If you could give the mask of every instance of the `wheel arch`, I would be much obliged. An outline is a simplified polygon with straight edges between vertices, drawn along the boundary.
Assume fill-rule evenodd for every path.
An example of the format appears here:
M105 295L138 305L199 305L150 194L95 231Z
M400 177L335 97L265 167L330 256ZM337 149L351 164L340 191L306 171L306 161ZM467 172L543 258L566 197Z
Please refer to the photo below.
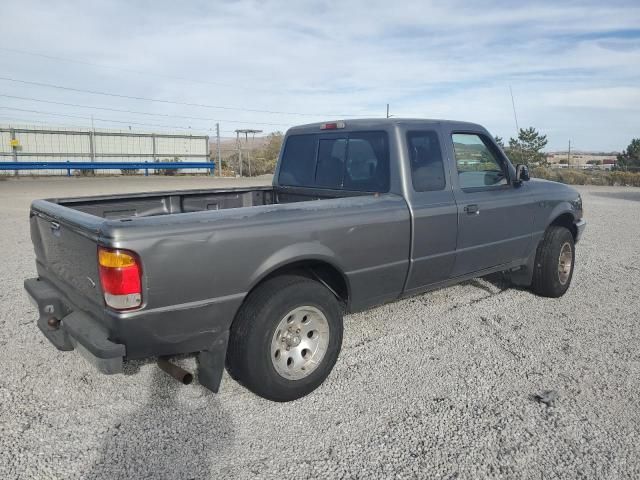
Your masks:
M577 226L575 224L575 217L573 213L569 211L565 211L560 213L556 213L552 218L553 218L548 224L546 228L553 226L559 226L567 228L571 233L575 242L578 234Z
M269 257L256 271L251 278L247 296L266 281L280 275L293 273L303 275L318 281L327 287L348 310L351 298L351 288L348 277L337 261L334 254L327 247L316 244L298 244L286 248Z
M578 232L575 223L575 217L567 205L560 204L552 213L542 233L541 231L539 236L533 244L533 248L530 251L526 261L522 268L514 272L510 272L511 279L514 284L520 286L529 286L532 281L534 270L535 261L539 246L543 240L546 231L553 226L561 226L567 228L571 233L576 242Z

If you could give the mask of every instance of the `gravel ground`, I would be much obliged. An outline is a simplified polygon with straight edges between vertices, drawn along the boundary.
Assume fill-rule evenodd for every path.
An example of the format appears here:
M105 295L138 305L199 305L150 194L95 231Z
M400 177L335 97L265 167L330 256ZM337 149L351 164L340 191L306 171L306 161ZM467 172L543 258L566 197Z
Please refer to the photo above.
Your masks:
M150 363L129 364L126 375L100 376L76 352L60 353L48 343L35 327L36 312L22 291L22 279L36 274L26 215L30 199L46 197L241 184L238 180L199 178L24 179L0 182L0 348L3 374L0 378L0 478L148 478L171 479L210 478L481 478L640 478L640 190L581 186L589 226L577 252L577 266L571 290L560 300L538 298L527 291L509 288L498 278L476 280L346 317L343 351L330 378L309 397L287 404L275 404L254 396L225 375L220 395L211 394L198 385L181 386ZM181 363L193 369L195 362L186 357Z

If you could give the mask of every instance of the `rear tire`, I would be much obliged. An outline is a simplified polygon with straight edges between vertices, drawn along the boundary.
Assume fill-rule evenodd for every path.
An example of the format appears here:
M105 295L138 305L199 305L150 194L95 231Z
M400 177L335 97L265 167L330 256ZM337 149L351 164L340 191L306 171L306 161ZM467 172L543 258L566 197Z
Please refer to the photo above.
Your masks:
M251 292L240 309L231 328L226 360L227 370L234 379L256 394L270 400L283 402L297 399L306 395L318 387L327 377L334 366L341 348L343 328L340 304L334 295L323 285L306 277L297 275L282 275L268 280Z
M575 262L575 247L573 235L567 228L559 226L550 226L546 231L544 236L537 248L531 290L541 296L555 298L561 297L568 289L572 279Z

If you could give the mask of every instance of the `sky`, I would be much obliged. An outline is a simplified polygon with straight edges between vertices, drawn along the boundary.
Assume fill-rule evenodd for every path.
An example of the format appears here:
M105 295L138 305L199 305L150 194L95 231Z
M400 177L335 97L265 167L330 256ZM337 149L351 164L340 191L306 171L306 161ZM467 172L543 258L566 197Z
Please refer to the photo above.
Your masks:
M640 135L640 1L549 2L471 1L282 1L130 2L118 0L107 2L3 1L3 26L0 30L0 122L83 127L109 128L203 133L212 135L217 121L225 138L241 127L280 132L293 125L325 120L386 116L386 103L395 117L440 118L478 122L505 139L517 135L510 90L512 90L519 127L535 127L548 137L547 151L566 149L569 139L574 150L619 151Z

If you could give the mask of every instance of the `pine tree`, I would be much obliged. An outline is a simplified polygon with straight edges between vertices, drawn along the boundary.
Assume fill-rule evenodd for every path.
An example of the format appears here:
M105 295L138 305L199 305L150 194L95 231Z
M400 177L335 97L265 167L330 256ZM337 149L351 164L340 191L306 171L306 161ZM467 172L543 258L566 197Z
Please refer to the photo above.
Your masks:
M545 163L545 156L542 151L547 144L547 139L546 135L541 135L533 126L526 129L520 129L518 135L518 139L510 138L507 150L507 154L512 162L516 164L522 163L527 165Z

